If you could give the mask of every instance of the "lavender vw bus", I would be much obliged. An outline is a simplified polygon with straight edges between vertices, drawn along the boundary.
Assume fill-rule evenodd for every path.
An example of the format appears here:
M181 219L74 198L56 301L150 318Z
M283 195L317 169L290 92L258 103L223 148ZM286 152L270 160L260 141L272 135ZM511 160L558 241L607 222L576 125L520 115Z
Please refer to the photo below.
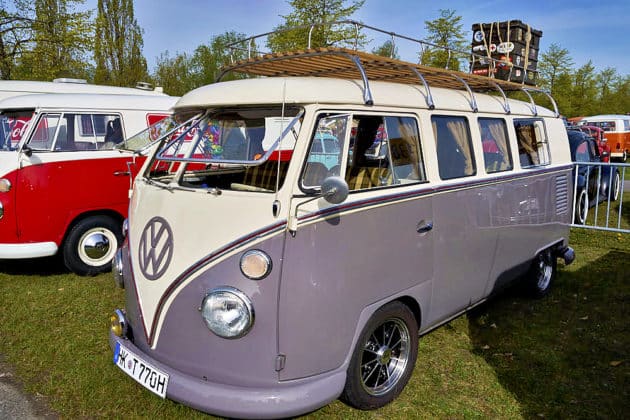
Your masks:
M572 199L571 162L566 131L558 113L530 103L507 99L505 90L521 89L520 85L411 64L350 50L331 48L265 56L235 64L230 69L268 77L215 83L185 94L173 109L183 124L165 136L136 179L123 246L115 257L115 280L126 292L125 308L114 311L110 336L115 365L153 393L215 415L250 418L288 417L308 412L339 398L358 409L376 409L394 400L409 380L416 360L419 336L445 323L517 280L534 295L545 296L554 281L557 258L574 259L568 243ZM323 133L336 139L338 151L323 164L313 146ZM384 142L375 154L374 142ZM497 96L479 92L494 89Z

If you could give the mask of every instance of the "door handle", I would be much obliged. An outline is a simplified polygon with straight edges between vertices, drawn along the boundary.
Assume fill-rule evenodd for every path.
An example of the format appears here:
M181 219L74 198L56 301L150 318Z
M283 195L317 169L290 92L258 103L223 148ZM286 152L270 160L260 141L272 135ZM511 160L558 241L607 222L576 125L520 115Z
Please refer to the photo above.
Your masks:
M129 171L116 171L112 174L115 176L130 176L131 174L131 172Z
M427 221L421 220L418 224L416 229L418 233L425 233L431 231L433 228L433 223L431 220Z

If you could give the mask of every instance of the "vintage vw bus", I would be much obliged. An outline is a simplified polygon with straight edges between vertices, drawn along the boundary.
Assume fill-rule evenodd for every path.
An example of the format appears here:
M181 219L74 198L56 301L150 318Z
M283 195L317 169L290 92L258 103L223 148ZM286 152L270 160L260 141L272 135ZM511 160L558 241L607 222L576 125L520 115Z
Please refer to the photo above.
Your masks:
M610 158L617 161L625 162L630 151L630 115L597 115L582 118L578 125L595 126L604 130L608 145L610 146Z
M129 145L124 142L125 138L168 116L177 98L164 95L82 94L55 93L17 96L0 101L0 123L5 127L7 135L0 139L0 259L17 259L50 256L61 252L66 266L75 273L89 275L109 270L121 236L121 225L127 213L132 178L141 167L146 157L133 153L146 144Z
M572 251L567 246L572 201L571 162L566 131L558 113L504 96L505 89L520 89L520 85L411 64L349 50L330 48L283 55L269 55L233 65L232 69L271 77L215 83L192 91L179 100L173 111L187 121L174 133L166 134L136 179L123 246L115 256L114 277L126 293L126 307L113 313L110 339L115 365L150 391L216 415L251 418L287 417L311 411L340 397L356 408L371 409L385 405L399 395L414 369L419 337L476 305L516 279L537 297L547 293L555 277L557 256L571 263ZM337 138L335 162L320 162L318 143L323 134ZM493 96L474 92L491 88L501 94ZM267 148L268 132L281 133ZM384 143L375 154L374 142ZM356 66L356 71L337 70Z
M67 78L56 78L52 82L42 81L4 80L0 80L0 99L4 99L9 97L43 93L72 93L111 94L161 96L165 96L161 87L151 88L149 84L141 82L134 88L101 85L89 84L85 79Z

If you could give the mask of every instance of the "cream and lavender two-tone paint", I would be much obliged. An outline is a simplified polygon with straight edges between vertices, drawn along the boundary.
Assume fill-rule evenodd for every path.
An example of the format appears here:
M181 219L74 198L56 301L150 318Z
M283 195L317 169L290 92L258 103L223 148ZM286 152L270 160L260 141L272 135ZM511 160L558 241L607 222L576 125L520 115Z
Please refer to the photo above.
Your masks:
M350 80L298 77L255 79L218 83L189 92L174 107L184 126L166 136L136 180L129 211L127 235L115 263L117 281L126 288L126 309L117 313L110 340L120 366L120 348L135 355L165 383L146 381L128 366L126 372L152 391L209 413L232 417L261 418L285 417L307 413L339 397L362 409L364 399L380 406L397 396L413 368L418 337L479 303L509 283L539 266L543 275L536 283L539 293L546 292L555 264L539 255L572 258L567 243L572 200L570 155L563 123L551 111L520 102L475 93L476 113L465 91L432 88L433 108L426 104L423 87L371 81L373 104L366 103L363 84ZM356 360L376 344L374 366L391 380L381 382L356 370ZM320 138L333 138L338 161L321 162ZM395 333L403 344L369 339L370 328ZM321 186L329 178L341 199L326 198ZM355 398L356 380L367 390L363 400ZM243 256L255 251L251 267L243 268ZM216 293L218 305L207 303L211 293Z

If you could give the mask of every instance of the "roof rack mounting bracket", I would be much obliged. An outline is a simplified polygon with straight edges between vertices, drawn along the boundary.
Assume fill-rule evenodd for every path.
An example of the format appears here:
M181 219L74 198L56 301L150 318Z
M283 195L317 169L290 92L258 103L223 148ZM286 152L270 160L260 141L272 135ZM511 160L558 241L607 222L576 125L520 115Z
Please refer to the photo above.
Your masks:
M473 92L467 82L457 75L451 73L452 78L453 77L461 83L462 83L468 92L470 97L469 102L471 108L474 113L478 112L478 107L475 96Z
M353 61L360 73L364 84L363 95L364 103L370 106L374 104L374 103L370 88L368 78L359 57L354 55L348 57Z
M508 100L503 89L495 82L493 81L489 81L489 84L496 88L496 90L500 93L503 98L503 102L502 106L504 110L507 115L511 114L511 111Z
M544 94L550 101L554 108L554 114L556 118L559 118L560 116L556 101L553 98L547 91L540 89L524 87L521 89L527 93L527 91L533 92L540 93ZM531 95L530 98L531 100Z
M529 89L522 87L520 90L525 93L528 97L530 101L530 103L529 107L532 112L533 116L538 116L537 106L536 106L535 102L532 97L530 93L529 94Z
M423 75L415 68L410 66L409 68L420 80L424 86L426 91L426 95L422 95L426 98L425 99L427 105L430 110L434 110L435 106L430 88Z

